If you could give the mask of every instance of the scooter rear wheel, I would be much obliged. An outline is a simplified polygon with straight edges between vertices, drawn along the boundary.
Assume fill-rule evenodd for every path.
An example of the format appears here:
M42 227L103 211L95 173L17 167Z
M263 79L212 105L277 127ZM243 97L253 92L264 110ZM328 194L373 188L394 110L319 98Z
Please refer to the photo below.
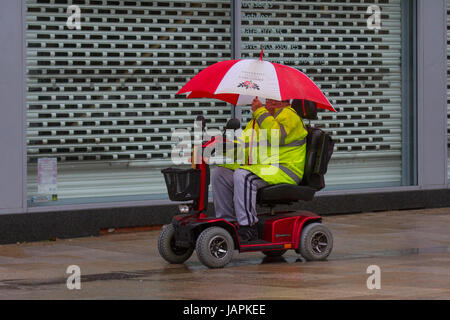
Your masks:
M172 224L168 224L163 227L158 240L158 249L161 256L168 262L172 264L181 264L190 258L192 254L194 249L193 247L185 248L177 247L175 244L175 237L174 239L175 229Z
M211 227L204 230L199 236L196 243L196 250L199 260L206 266L210 268L221 268L228 264L232 260L234 249L234 243L232 238L228 231L220 227Z

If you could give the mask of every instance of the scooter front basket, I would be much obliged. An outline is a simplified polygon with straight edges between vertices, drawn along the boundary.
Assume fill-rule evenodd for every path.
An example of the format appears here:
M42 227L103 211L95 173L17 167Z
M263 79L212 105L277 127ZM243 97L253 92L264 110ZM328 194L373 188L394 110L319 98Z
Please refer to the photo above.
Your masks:
M161 170L164 176L169 197L170 201L186 201L198 199L200 194L201 175L201 171L197 169L189 169L169 168Z

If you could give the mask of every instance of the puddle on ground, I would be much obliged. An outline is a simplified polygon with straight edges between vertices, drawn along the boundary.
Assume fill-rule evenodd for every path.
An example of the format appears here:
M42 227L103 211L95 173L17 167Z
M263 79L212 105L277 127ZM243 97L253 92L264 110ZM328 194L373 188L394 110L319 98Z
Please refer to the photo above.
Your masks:
M332 256L328 259L329 261L338 260L345 260L365 258L386 257L393 257L413 255L420 254L443 253L450 252L450 246L443 246L441 247L415 248L412 248L393 250L375 251L375 252L340 255Z
M27 256L22 248L18 246L12 245L7 245L3 246L0 246L0 257L19 258L23 258L27 257Z
M204 271L206 267L200 264L193 265L182 265L178 267L173 266L162 269L154 270L123 271L86 275L81 276L82 282L106 281L117 280L125 280L143 278L156 275L165 275L184 274L195 271L202 270ZM450 246L445 246L441 247L415 248L382 251L331 256L329 257L328 261L350 260L371 258L409 256L410 255L438 253L446 253L450 252ZM9 289L24 289L37 288L43 286L57 285L66 284L67 278L58 278L54 279L38 280L17 279L0 281L0 288ZM237 259L231 262L227 267L261 264L278 263L305 263L306 261L300 257L289 256L285 257L271 257L244 259L246 258Z

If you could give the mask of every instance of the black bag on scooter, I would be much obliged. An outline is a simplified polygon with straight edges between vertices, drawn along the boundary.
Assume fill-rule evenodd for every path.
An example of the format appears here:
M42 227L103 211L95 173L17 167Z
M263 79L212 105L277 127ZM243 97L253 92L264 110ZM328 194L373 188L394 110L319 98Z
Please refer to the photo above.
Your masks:
M325 185L324 175L327 173L328 165L334 150L334 145L335 143L331 138L329 134L318 128L306 126L308 131L306 160L304 176L301 184L309 186L317 190L317 191L323 189Z
M335 143L329 134L318 128L307 125L306 128L308 132L307 141L307 150L305 168L303 179L301 185L312 187L318 191L325 187L324 175L327 173L328 165L334 150ZM292 107L302 119L314 120L318 120L317 111L317 106L315 102L304 100L293 100Z

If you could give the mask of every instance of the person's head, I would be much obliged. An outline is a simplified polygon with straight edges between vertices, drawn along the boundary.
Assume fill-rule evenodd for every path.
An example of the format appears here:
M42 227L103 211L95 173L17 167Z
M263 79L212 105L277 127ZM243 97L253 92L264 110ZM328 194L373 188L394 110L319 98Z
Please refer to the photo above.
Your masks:
M286 107L290 105L290 100L279 101L271 99L266 99L266 104L265 106L268 111L272 113L273 113L275 109L282 108Z

